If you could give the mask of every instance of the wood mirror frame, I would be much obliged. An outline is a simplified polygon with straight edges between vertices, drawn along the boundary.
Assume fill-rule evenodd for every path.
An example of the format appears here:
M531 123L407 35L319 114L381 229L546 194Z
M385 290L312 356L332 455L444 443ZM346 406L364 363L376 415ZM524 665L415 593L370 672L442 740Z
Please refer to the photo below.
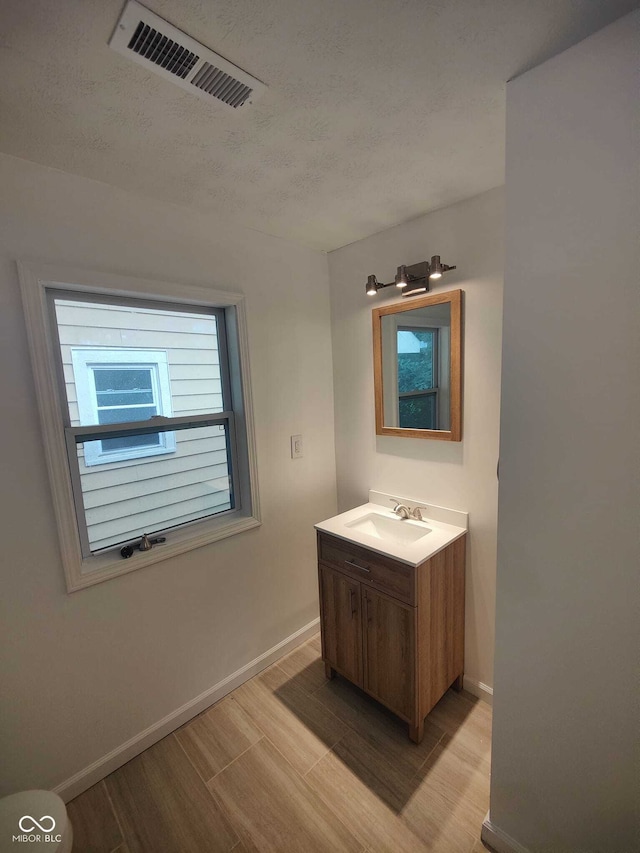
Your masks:
M381 435L449 441L461 441L462 433L462 290L454 290L422 297L406 299L402 302L373 309L372 315L373 325L374 381L375 401L376 434ZM382 318L387 315L403 313L428 306L449 303L451 312L450 369L450 429L442 430L393 427L384 425L383 360L382 333Z

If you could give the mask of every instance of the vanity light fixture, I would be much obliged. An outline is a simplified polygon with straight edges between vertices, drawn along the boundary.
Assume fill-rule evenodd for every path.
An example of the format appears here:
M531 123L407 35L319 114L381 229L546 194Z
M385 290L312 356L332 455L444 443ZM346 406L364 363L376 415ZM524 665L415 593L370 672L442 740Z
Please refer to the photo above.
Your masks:
M367 277L366 290L367 295L375 295L379 290L393 285L402 290L402 297L427 292L430 288L430 282L440 279L445 271L456 269L455 265L449 265L441 263L439 255L433 255L430 262L424 261L411 265L402 265L398 266L394 281L387 283L379 282L374 274Z

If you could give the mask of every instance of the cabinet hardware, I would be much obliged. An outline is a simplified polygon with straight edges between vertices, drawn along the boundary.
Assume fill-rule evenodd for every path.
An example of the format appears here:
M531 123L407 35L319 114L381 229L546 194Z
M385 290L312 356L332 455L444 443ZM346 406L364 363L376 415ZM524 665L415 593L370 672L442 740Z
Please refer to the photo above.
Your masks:
M122 557L126 559L130 558L133 554L136 548L142 552L149 551L154 545L166 543L166 537L160 537L150 538L147 534L143 534L140 542L122 547L120 552ZM160 418L164 416L156 416Z
M355 591L351 588L350 592L351 612L352 618L356 615L357 609L355 603Z
M361 566L354 562L350 560L344 560L345 564L349 565L361 571L363 571L369 573L370 569L367 567Z

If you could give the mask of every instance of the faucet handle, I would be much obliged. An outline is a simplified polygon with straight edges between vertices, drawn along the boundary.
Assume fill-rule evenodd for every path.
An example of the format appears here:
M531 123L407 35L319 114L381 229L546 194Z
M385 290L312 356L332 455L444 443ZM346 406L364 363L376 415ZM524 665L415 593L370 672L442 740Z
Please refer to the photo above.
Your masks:
M408 519L411 515L410 509L406 506L396 499L390 497L390 501L395 504L393 512L399 517L403 519Z
M412 517L417 520L422 521L423 521L423 518L421 510L426 509L426 507L423 507L415 506L411 512Z

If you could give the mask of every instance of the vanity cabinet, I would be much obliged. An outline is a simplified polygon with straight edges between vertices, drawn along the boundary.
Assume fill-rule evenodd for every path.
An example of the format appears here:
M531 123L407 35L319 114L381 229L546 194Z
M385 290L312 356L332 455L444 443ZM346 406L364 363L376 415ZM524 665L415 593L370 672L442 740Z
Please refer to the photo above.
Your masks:
M465 535L416 567L397 561L361 546L318 531L318 553L322 654L328 678L341 674L409 723L409 737L419 743L423 738L425 717L451 685L461 689L464 660L464 601Z

